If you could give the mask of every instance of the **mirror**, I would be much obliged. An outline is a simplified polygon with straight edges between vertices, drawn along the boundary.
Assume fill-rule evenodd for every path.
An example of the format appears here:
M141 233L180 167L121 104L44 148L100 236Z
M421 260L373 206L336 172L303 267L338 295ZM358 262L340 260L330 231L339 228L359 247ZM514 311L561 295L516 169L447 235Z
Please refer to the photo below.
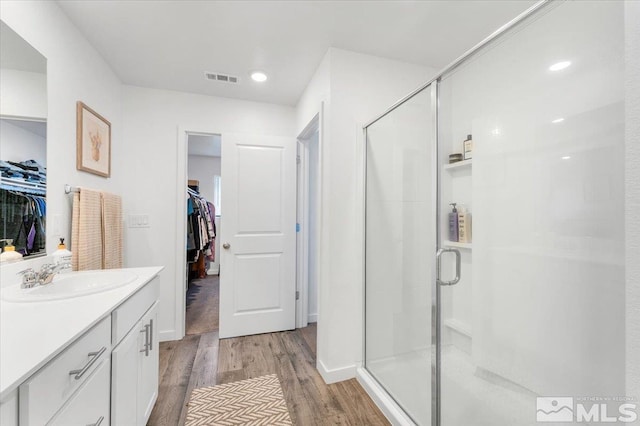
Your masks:
M9 240L13 240L14 249L26 257L46 253L46 165L47 113L46 58L30 45L7 25L0 20L0 113L0 241L0 246L4 252Z

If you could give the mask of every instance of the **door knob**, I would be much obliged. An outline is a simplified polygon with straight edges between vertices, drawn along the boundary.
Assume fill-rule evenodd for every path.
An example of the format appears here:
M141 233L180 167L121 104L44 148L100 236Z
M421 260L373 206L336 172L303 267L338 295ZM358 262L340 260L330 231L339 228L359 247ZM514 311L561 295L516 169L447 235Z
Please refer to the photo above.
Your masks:
M223 246L224 249L229 249L231 247L230 243L224 243Z

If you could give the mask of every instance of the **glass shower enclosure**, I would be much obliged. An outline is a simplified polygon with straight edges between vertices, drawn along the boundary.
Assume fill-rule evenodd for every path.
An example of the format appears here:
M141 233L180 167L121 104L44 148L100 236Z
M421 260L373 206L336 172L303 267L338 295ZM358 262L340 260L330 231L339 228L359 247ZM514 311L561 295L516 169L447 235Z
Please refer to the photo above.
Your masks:
M556 424L590 424L606 416L623 425L633 414L620 412L620 399L625 393L624 149L625 103L624 1L578 1L539 4L366 127L366 168L364 368L391 406L398 424L439 425L535 425L541 422ZM450 154L462 154L462 161L450 162Z

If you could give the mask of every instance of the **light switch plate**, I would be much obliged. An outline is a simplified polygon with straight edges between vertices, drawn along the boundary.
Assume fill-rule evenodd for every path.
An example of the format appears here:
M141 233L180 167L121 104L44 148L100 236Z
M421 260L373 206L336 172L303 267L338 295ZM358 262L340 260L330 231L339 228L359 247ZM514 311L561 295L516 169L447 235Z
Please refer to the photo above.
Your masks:
M148 228L150 227L149 222L149 215L147 214L131 214L128 218L128 227L131 228Z

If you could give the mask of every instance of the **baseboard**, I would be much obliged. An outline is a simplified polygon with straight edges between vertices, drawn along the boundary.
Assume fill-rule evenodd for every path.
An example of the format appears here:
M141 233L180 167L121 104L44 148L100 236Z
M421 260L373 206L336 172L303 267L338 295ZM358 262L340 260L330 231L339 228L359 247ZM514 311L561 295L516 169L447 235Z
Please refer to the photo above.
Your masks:
M356 366L352 365L335 369L329 369L325 366L321 360L318 360L316 366L321 376L326 384L330 384L347 380L354 378L356 375Z
M317 323L318 321L318 315L317 313L315 314L309 314L308 317L308 323Z
M356 377L358 381L377 406L383 413L390 423L396 426L415 426L415 423L409 418L395 401L385 392L371 375L363 368L358 368Z
M215 265L215 266L212 265L207 271L207 275L219 275L219 265Z
M176 338L176 334L175 330L168 330L166 331L159 331L158 335L159 339L160 342L169 341L179 340L180 339Z

